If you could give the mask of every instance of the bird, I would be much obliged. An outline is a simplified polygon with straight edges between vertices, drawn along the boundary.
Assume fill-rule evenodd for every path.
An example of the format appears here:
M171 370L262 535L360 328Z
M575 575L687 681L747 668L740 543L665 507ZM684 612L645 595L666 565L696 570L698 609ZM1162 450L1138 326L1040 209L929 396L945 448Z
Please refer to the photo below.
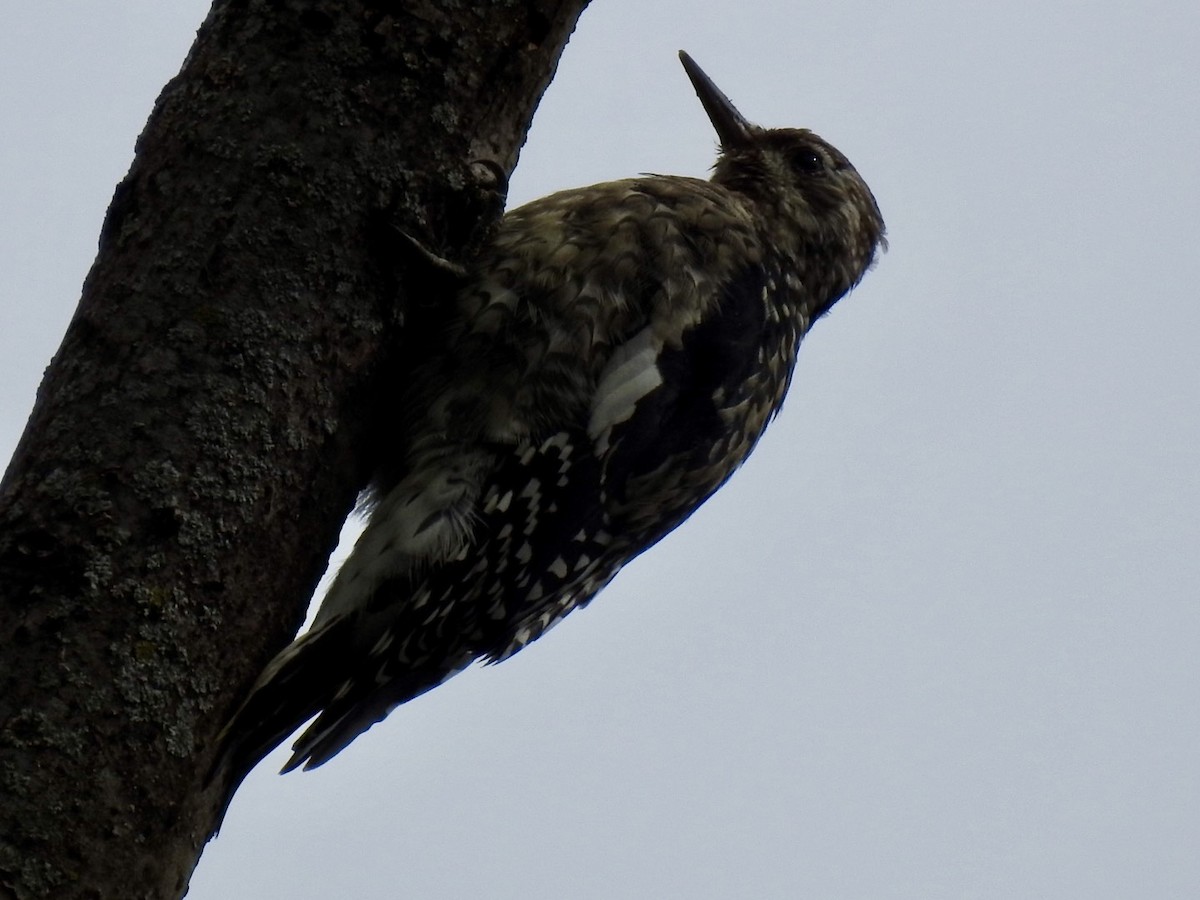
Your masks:
M788 392L801 339L864 275L886 247L885 225L871 190L843 153L808 129L759 127L748 121L687 53L680 60L717 135L720 150L710 179L649 174L555 193L507 212L447 298L448 320L428 358L409 376L389 414L402 423L367 494L368 523L324 598L311 627L270 661L220 734L218 760L236 782L310 718L282 771L321 766L396 708L474 664L507 660L596 596L625 565L681 524L746 460Z

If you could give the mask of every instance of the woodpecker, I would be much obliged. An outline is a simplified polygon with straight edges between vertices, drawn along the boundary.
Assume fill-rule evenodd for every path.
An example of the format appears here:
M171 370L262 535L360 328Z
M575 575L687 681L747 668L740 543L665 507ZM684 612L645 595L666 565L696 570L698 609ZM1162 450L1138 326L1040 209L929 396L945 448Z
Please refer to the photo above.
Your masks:
M323 600L312 627L270 662L222 733L220 761L231 769L235 784L269 751L314 715L283 771L320 766L397 706L433 688L473 663L506 660L595 596L626 564L677 527L740 467L785 399L801 340L812 324L857 284L886 244L883 220L870 189L843 154L807 129L765 129L750 123L685 52L681 61L719 137L720 152L711 179L650 175L557 193L508 212L449 302L452 322L434 355L413 374L395 413L406 426L371 488L369 523Z

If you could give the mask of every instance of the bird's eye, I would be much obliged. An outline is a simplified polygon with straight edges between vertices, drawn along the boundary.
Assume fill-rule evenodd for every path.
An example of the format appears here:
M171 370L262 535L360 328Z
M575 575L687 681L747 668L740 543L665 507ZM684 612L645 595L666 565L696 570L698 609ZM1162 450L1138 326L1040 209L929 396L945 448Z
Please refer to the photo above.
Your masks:
M796 173L806 175L814 175L822 173L825 168L825 161L818 151L812 148L801 148L792 152L789 159L790 165Z

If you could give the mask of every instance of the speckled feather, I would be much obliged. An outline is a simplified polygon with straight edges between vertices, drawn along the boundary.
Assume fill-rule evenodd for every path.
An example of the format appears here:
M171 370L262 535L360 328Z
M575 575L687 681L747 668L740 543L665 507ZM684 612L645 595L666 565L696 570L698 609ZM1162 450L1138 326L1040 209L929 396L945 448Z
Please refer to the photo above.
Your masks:
M411 425L374 490L370 523L330 589L312 629L272 661L225 732L224 757L238 777L312 714L320 715L298 741L288 767L320 765L396 706L444 681L475 660L498 661L511 656L597 594L623 566L682 522L741 465L785 399L800 341L812 323L858 282L883 244L883 222L869 189L843 155L806 129L763 130L746 122L688 57L683 60L722 142L713 180L649 175L555 194L509 212L455 300L454 322L441 351L415 375L396 414Z

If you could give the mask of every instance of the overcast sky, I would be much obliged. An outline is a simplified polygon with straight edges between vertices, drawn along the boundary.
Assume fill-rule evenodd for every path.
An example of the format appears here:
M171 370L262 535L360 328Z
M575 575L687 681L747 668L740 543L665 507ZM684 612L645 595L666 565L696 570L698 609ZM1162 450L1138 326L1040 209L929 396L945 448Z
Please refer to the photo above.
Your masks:
M685 47L753 121L813 128L848 154L874 190L888 224L892 251L807 339L787 407L744 470L702 511L545 639L500 667L470 672L394 713L319 772L278 777L280 750L247 780L193 880L192 900L354 898L1192 898L1200 896L1200 299L1200 61L1200 8L1193 2L835 3L598 0L583 18L539 112L512 186L513 205L553 190L646 172L704 175L713 158L714 136L675 55ZM10 454L79 295L106 206L159 89L177 70L207 9L203 0L71 2L14 7L0 30L0 445Z

